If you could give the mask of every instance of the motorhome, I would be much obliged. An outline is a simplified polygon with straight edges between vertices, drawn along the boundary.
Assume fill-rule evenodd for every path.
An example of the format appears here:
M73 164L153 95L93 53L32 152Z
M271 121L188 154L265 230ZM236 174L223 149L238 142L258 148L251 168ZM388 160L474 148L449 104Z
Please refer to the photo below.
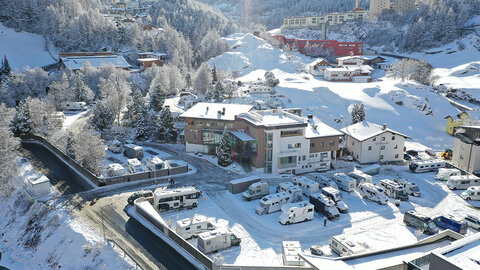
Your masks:
M286 266L303 266L305 265L305 261L299 257L299 254L303 253L299 241L283 241L282 244L282 251L283 265Z
M314 218L314 206L305 200L301 202L291 203L285 204L281 207L282 213L278 219L279 223L283 225L287 225L296 223L309 221Z
M321 175L317 175L316 177L315 175L315 180L318 181L319 184L321 188L330 186L336 189L338 189L338 187L334 180L331 179L325 176Z
M129 171L131 174L143 172L144 170L142 165L140 161L136 158L131 158L133 159L127 159L127 167Z
M344 174L345 173L337 173L333 175L333 179L336 183L340 189L349 192L351 192L355 190L357 180Z
M118 163L114 163L108 165L106 170L107 176L111 177L122 176L126 175L127 173L124 167Z
M380 192L378 188L374 185L370 183L364 183L359 185L360 195L361 193L362 197L373 201L378 203L379 204L387 204L388 200L388 199L384 193Z
M468 224L463 220L450 215L445 215L447 216L439 216L434 218L434 221L436 225L442 228L449 229L460 234L466 234L468 226Z
M323 189L322 187L321 193L333 200L335 202L337 202L343 199L343 197L342 193L338 190L332 187L324 187Z
M391 180L387 179L382 179L384 180L380 180L380 185L385 189L385 193L388 197L401 200L401 201L405 201L408 200L408 195L403 186Z
M302 177L304 176L300 177L297 177L293 178L292 182L296 185L300 187L302 189L302 193L306 196L308 197L312 194L320 192L319 191L319 183L316 182L306 177Z
M176 233L185 239L188 239L196 237L201 233L215 230L216 228L212 223L202 216L194 216L196 217L182 219L177 221L175 229Z
M281 192L279 193L271 194L263 197L256 208L255 212L259 215L269 214L278 211L280 211L282 206L287 203L289 202L292 197L289 193L285 192Z
M122 151L122 143L120 141L116 140L112 140L107 143L108 150L109 150L114 153L121 153Z
M369 251L372 249L364 242L359 242L352 239L348 239L346 235L339 235L335 236L332 236L329 241L329 245L332 250L333 251L341 257L355 255L364 253Z
M467 214L467 215L464 219L464 220L467 224L470 227L477 230L480 230L480 217L475 216L473 215Z
M461 197L466 200L473 200L477 201L480 200L480 186L474 186L467 188L467 190L461 193Z
M264 181L260 181L262 182L257 182L250 185L246 191L242 193L242 198L248 201L256 199L261 198L270 193L270 187L268 183Z
M449 168L440 168L435 178L436 180L447 181L449 180L451 176L457 176L461 175L461 171L457 169Z
M347 174L348 176L353 178L356 179L356 185L358 186L359 184L367 182L368 183L372 183L373 181L373 177L359 170L355 169L353 169L355 170Z
M458 189L462 190L467 189L472 186L480 186L480 178L474 175L462 175L458 176L452 176L447 182L447 187L454 190Z
M276 192L286 192L292 195L291 196L290 202L297 202L302 200L302 189L298 186L294 184L291 182L283 182L285 183L280 183L276 188Z
M147 157L146 161L146 165L149 170L152 171L156 171L161 170L165 168L165 162L157 156L152 156L154 157Z
M124 155L129 158L136 158L140 160L143 159L144 155L144 152L143 147L132 144L125 144L124 147Z
M160 211L172 210L173 209L189 207L196 207L198 204L198 200L201 196L202 192L193 187L184 187L175 189L157 188L154 192L154 208Z
M333 220L337 219L340 216L337 208L334 201L330 199L326 196L320 193L315 193L317 194L312 194L310 197L310 203L315 206L314 207L315 211L319 212L325 215L328 219Z
M85 102L67 102L65 109L68 111L83 111L87 110L87 107Z
M407 193L408 194L415 197L419 197L421 196L421 192L419 188L415 183L407 181L408 180L402 179L395 179L394 177L393 181L401 185L405 188L405 190Z
M410 164L409 168L411 172L427 172L437 170L441 168L445 168L446 164L446 160L437 159L433 159L431 160L424 160L416 161Z
M424 232L430 235L432 235L436 233L438 233L438 229L435 223L431 218L419 213L412 210L408 210L404 215L404 221L407 226L410 226L424 230Z
M233 246L239 246L242 240L239 238L232 232L227 229L217 229L217 230L201 233L198 236L197 248L205 254L211 253L216 251L225 249L229 248Z

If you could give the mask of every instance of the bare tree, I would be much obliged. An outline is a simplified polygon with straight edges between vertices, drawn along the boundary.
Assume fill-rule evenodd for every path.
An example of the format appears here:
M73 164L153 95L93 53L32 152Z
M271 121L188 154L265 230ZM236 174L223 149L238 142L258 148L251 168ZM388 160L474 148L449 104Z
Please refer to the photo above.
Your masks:
M6 107L2 102L0 105L0 173L0 195L6 195L10 194L13 188L13 184L12 177L14 177L17 172L18 167L15 159L17 155L17 150L19 146L19 140L14 137L9 127L10 121L11 121L16 110Z

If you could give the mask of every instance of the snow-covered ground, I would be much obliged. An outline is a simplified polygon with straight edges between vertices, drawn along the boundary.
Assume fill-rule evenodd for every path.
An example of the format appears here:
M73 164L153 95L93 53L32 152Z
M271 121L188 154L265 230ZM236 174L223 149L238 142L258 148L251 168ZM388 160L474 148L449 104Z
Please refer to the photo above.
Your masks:
M233 172L240 174L245 174L245 172L243 168L236 162L234 162L230 165L226 167L222 167L219 165L218 164L218 158L215 156L208 155L200 153L201 154L192 153L188 153L192 156L194 156L201 159L204 159L217 166L225 170Z
M0 23L0 57L3 61L3 56L6 55L13 72L17 69L20 71L28 66L31 68L39 67L51 64L57 62L46 49L46 42L44 38L38 35L24 32L17 32L13 29L5 27L4 25ZM59 56L55 55L53 56L57 58ZM57 53L53 52L51 53L55 54Z

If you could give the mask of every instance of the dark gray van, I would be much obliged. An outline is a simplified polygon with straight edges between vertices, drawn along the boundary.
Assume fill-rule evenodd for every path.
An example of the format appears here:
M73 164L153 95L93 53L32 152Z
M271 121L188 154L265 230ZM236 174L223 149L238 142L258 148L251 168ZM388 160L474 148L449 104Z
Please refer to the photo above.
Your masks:
M415 228L420 228L424 230L424 233L431 235L438 233L438 229L435 223L431 218L419 213L412 210L410 210L404 213L404 221L407 226L411 226Z

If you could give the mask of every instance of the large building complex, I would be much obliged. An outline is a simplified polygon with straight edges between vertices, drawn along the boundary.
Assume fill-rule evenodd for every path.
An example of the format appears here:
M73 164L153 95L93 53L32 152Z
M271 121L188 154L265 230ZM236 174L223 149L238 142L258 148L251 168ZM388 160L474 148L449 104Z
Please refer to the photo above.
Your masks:
M276 35L275 38L279 41L281 45L288 46L292 50L297 50L303 54L308 54L308 49L317 49L321 48L326 55L346 56L353 55L363 55L363 42L340 42L336 40L312 40L290 39L282 35Z
M475 126L460 126L457 130L455 134L455 139L453 152L452 163L456 166L471 173L475 171L480 171L480 125Z
M406 12L415 8L415 6L416 0L395 0L393 4L393 7L394 11L400 14L402 14Z
M343 24L347 22L361 21L365 21L366 17L367 11L359 9L357 10L351 11L343 13L329 13L324 15L316 16L294 17L289 18L285 18L281 27L283 29L294 29L303 28L318 29L322 29L326 26L334 26Z
M215 154L225 126L229 129L234 160L245 166L249 166L257 172L276 173L299 173L320 170L330 170L331 161L336 159L336 155L339 148L339 139L343 134L309 115L308 119L284 109L254 111L251 105L208 103L198 103L180 116L185 119L185 142L187 151Z

